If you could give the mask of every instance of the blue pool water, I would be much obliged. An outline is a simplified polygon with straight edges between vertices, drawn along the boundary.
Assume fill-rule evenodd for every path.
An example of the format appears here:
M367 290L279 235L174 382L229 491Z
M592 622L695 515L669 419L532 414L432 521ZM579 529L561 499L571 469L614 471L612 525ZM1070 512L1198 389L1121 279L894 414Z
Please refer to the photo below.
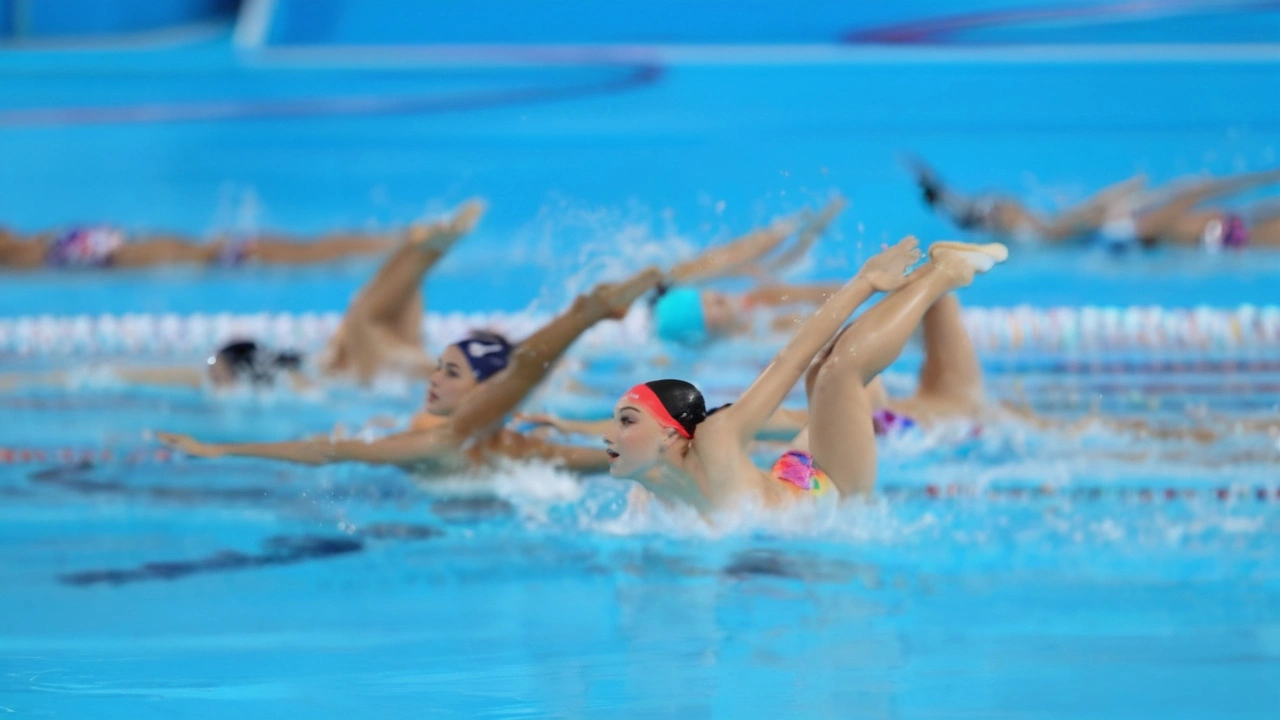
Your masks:
M853 717L1274 718L1280 710L1280 501L1275 438L1229 431L1234 421L1275 418L1280 404L1275 348L1259 349L1237 370L1164 363L1161 348L1127 356L1140 371L1093 368L1041 353L988 355L988 393L1064 420L1098 409L1182 429L1207 424L1229 435L1215 446L1127 438L1099 430L1071 438L1014 425L987 427L979 438L910 434L882 446L880 492L868 504L745 521L713 535L672 514L624 518L624 489L605 478L574 479L548 468L514 468L481 482L422 483L393 470L160 457L148 433L162 429L227 440L303 437L385 414L403 419L420 403L421 387L244 398L90 383L72 389L22 388L0 392L0 454L0 483L0 712L22 717ZM1160 181L1199 171L1221 174L1275 166L1280 135L1277 53L1270 45L1217 47L1227 40L1274 43L1274 6L1226 3L1200 14L963 26L911 43L862 42L851 35L973 12L1018 11L1020 2L844 9L814 1L787 26L743 19L715 25L716 3L706 3L667 36L553 5L576 23L421 30L383 17L405 4L316 2L307 22L285 1L264 48L235 52L229 31L121 49L29 49L0 56L0 223L26 230L88 220L190 232L395 226L481 193L493 211L427 283L430 308L445 312L553 310L593 278L681 254L842 190L853 205L798 278L846 278L878 243L908 232L933 240L955 232L923 210L899 159L918 152L964 187L1007 189L1054 208L1138 170ZM963 294L967 306L1143 305L1228 308L1279 302L1280 255L1133 254L1016 248L1012 260ZM317 269L0 275L0 316L146 313L339 311L374 266L359 262ZM771 354L764 341L681 371L727 400ZM582 350L588 384L606 396L653 372L598 348ZM536 403L566 414L590 414L603 402L549 391ZM388 54L388 44L448 40L481 44L454 58L430 48ZM66 358L0 356L0 372L68 366ZM920 356L913 350L891 371L890 386L908 390ZM572 49L490 46L501 43L584 43ZM1071 43L1071 54L1037 52L1042 43ZM64 450L94 455L88 465L61 459ZM607 42L662 43L661 47L614 49Z

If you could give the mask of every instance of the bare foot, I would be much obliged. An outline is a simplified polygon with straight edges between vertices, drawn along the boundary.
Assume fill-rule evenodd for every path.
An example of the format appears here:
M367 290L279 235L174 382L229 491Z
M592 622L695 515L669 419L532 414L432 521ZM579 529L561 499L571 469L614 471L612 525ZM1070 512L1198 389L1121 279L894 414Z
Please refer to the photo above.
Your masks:
M439 220L428 223L416 223L410 226L406 233L406 242L426 249L445 251L460 238L472 231L484 213L487 207L483 200L473 199L462 204L452 218L445 220Z
M971 283L975 274L987 272L997 264L1005 261L1008 256L1008 249L1001 243L978 244L944 241L932 243L929 251L930 261L941 269L954 274L963 287Z
M918 240L913 236L907 236L894 245L882 248L881 252L868 259L857 274L867 281L877 291L888 292L904 285L908 280L908 271L921 257Z

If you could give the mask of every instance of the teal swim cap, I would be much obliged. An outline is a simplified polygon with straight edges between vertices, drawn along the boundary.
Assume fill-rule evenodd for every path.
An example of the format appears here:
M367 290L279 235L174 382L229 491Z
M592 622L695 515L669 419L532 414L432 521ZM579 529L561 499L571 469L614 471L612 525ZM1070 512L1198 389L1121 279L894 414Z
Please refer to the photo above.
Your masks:
M699 344L705 341L708 336L703 308L701 291L691 288L673 288L664 293L656 302L653 307L654 328L658 337L664 340L684 344Z

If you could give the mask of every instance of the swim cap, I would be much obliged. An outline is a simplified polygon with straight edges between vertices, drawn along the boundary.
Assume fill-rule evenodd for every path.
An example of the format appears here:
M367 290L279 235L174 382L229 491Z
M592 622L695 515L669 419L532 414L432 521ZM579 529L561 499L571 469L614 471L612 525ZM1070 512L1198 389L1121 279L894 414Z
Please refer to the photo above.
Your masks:
M653 306L654 327L658 337L664 340L684 344L699 344L706 341L708 335L700 290L692 288L673 288L660 295Z
M237 341L229 343L218 349L208 361L209 366L223 365L229 369L232 379L241 380L246 379L257 385L272 385L280 370L296 370L301 367L302 357L299 353L291 351L276 352L267 349L253 341Z
M708 415L703 395L695 386L682 380L664 379L636 385L624 395L624 399L634 402L652 415L661 425L674 429L684 438L692 438L698 424L705 420Z
M466 358L477 381L483 381L506 368L513 346L503 335L477 330L455 344Z

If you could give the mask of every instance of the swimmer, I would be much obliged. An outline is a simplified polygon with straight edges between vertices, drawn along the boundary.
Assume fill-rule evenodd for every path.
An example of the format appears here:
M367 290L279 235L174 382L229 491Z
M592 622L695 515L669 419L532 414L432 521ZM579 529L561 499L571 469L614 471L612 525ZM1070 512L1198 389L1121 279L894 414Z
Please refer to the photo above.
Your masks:
M609 462L602 448L557 444L504 428L503 421L549 375L557 362L580 335L604 319L622 319L635 299L655 289L665 278L692 276L708 265L707 259L747 252L759 241L754 237L746 237L674 267L666 277L656 269L646 269L622 283L604 283L575 301L569 309L517 346L498 334L475 332L446 348L430 375L425 410L412 419L407 431L374 441L319 439L273 443L212 444L181 435L158 433L160 440L196 457L240 456L265 458L315 465L343 462L404 465L430 474L445 474L488 467L501 458L517 460L540 459L576 472L597 473L606 471Z
M754 318L758 309L821 305L840 285L788 285L774 283L771 278L804 256L812 245L847 206L847 201L838 195L815 215L790 218L756 234L760 240L745 253L735 256L708 256L696 271L682 277L672 277L673 283L660 289L652 304L652 329L659 339L682 345L696 346L735 335L749 334L755 326ZM696 286L702 283L735 275L749 275L761 281L756 288L745 293L732 295ZM763 260L764 256L776 249L797 224L799 228L797 241L777 256ZM786 329L795 326L795 317L775 317L774 329Z
M329 262L355 256L382 254L399 245L399 233L338 232L307 239L277 234L262 234L241 238L221 238L209 243L174 234L153 234L130 236L121 229L106 225L78 225L61 230L25 235L0 227L0 269L32 270L44 267L63 269L147 268L164 265L189 264L212 266L237 266L252 262L270 265L299 265Z
M915 238L908 238L868 260L859 273L803 322L793 337L735 403L709 412L701 394L692 384L679 380L662 380L639 384L623 395L615 407L613 424L604 439L614 477L633 480L664 504L692 507L706 518L746 503L774 507L828 493L847 498L871 492L876 481L876 441L872 417L873 400L866 386L897 357L931 305L1008 257L1003 244L934 243L927 264L906 276L920 256ZM784 454L767 474L752 464L747 448L800 378L805 376L810 420L801 442ZM877 291L889 294L841 331L845 320Z
M1134 201L1146 186L1146 176L1138 175L1107 187L1078 204L1056 215L1045 215L1034 212L1012 197L991 194L974 197L967 196L945 185L933 170L921 161L913 160L911 165L926 204L936 212L943 214L962 230L985 233L996 238L1027 242L1041 241L1058 242L1089 237L1102 231L1109 222L1115 223L1118 209Z
M1148 248L1163 245L1198 248L1211 252L1227 249L1238 250L1251 246L1262 247L1280 247L1280 203L1273 201L1238 210L1199 207L1206 202L1280 182L1280 168L1272 170L1219 179L1193 181L1166 193L1159 203L1152 203L1134 215L1128 227L1137 242Z
M608 459L599 448L557 445L503 428L503 420L539 384L578 337L603 319L621 319L635 299L656 287L664 275L651 267L620 283L606 283L577 298L568 310L516 346L496 334L472 334L447 348L431 376L426 412L416 417L409 430L375 441L319 439L284 442L213 444L180 435L157 433L159 440L192 456L211 458L230 456L265 458L312 465L350 462L399 465L427 474L450 474L485 468L502 459L550 461L572 471L603 472Z
M320 380L350 378L367 385L383 373L422 380L430 375L436 364L424 349L422 280L428 271L464 236L472 231L485 211L484 203L474 199L463 204L452 218L428 224L415 224L406 231L401 246L389 257L348 306L341 323L315 367L309 374L303 356L290 350L271 348L265 343L251 339L234 340L215 351L203 367L149 368L110 368L109 373L113 379L132 384L220 388L243 385L259 388L272 387L282 380L298 391L313 386ZM27 385L68 384L73 380L68 372L0 377L0 390Z
M1137 244L1147 248L1163 244L1203 248L1213 251L1223 248L1238 249L1249 245L1280 246L1280 206L1264 205L1240 212L1217 209L1196 209L1204 202L1280 182L1280 169L1219 179L1185 182L1154 190L1146 190L1144 176L1133 177L1105 189L1071 209L1052 217L1036 215L1012 198L993 196L971 199L949 189L922 163L915 168L927 205L947 214L960 228L988 233L997 237L1054 242L1096 238L1106 245L1121 248Z

